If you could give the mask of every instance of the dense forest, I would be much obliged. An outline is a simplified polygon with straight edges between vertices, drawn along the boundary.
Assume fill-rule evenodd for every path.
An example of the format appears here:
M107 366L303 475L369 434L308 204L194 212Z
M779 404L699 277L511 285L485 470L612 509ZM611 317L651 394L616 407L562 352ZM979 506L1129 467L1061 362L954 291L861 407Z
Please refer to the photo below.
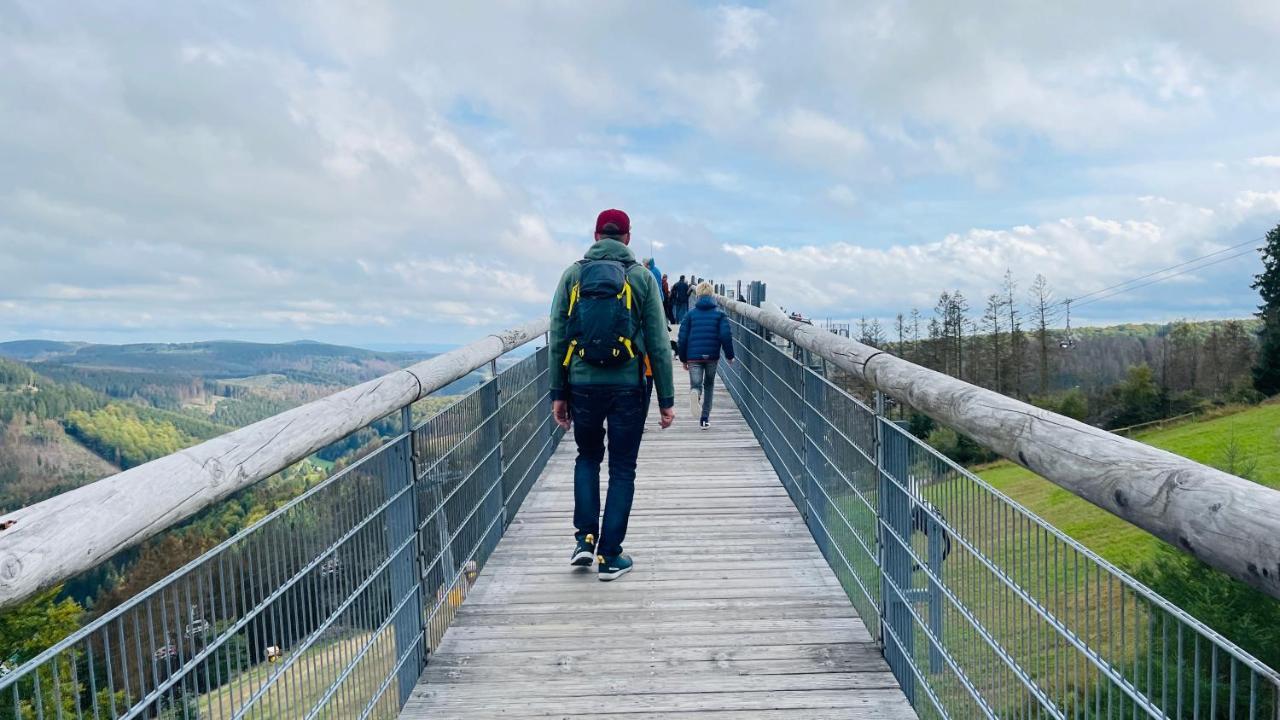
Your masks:
M68 432L87 447L124 470L169 454L195 443L201 438L185 433L172 422L141 417L136 409L117 403L112 403L101 409L91 412L76 410L66 414L65 422Z
M1065 328L1065 303L1056 299L1047 279L1039 274L1024 293L1009 271L1000 287L976 309L960 290L943 291L928 314L916 308L897 315L887 328L878 320L861 319L850 330L863 342L935 370L1104 428L1115 429L1204 412L1223 405L1255 403L1264 397L1254 386L1252 372L1258 350L1259 320L1251 319ZM957 461L968 464L993 460L994 455L948 429L935 427L932 421L903 407L894 411L911 423L912 430Z

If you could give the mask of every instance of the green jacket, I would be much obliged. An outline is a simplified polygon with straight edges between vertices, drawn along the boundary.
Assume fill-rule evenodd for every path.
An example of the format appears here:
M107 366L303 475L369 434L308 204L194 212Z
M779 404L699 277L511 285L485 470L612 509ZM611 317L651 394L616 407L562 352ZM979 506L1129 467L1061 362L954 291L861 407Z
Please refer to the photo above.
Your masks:
M567 372L562 363L568 351L567 324L568 299L571 289L578 281L580 266L575 262L563 274L555 290L550 319L551 394L553 399L565 399L567 386L643 384L643 376L639 357L615 368L603 368L587 363L572 355ZM636 340L643 353L649 357L661 409L674 406L674 384L669 332L661 299L661 289L650 272L638 262L629 269L628 276L636 301L632 309L641 332ZM627 246L616 240L606 238L595 242L585 255L586 259L604 259L635 262L634 256Z

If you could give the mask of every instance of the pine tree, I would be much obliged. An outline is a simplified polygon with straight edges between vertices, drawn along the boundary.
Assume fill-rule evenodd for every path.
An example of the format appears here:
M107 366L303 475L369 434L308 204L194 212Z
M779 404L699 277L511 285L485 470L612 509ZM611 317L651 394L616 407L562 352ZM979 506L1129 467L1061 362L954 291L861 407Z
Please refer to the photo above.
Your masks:
M1207 385L1209 394L1217 397L1225 392L1227 384L1226 380L1227 376L1226 359L1223 352L1225 344L1223 334L1219 329L1218 325L1214 323L1203 345L1203 359L1206 365L1207 373L1200 374L1200 382Z
M1048 391L1050 370L1050 325L1057 319L1057 309L1056 302L1046 280L1043 275L1037 274L1029 292L1031 304L1030 308L1039 354L1038 391L1042 395Z
M1026 337L1021 325L1021 319L1016 298L1017 284L1012 275L1011 270L1007 269L1003 284L1004 302L1009 331L1009 360L1006 364L1007 392L1017 398L1023 394L1022 380L1025 364Z
M942 336L942 327L937 317L929 319L927 349L922 364L931 369L945 372L944 364L941 359Z
M868 339L867 344L877 348L883 348L886 344L883 328L878 319L873 318L867 329Z
M1255 282L1250 286L1259 292L1263 302L1257 314L1263 324L1260 334L1260 347L1253 371L1254 386L1260 392L1268 396L1280 393L1280 224L1267 233L1265 246L1262 250L1263 272L1255 277Z
M1002 301L999 295L993 294L988 297L981 328L987 335L987 339L990 345L990 352L989 359L991 375L989 388L1000 392L1004 392L1002 374L1003 352L1001 314Z
M951 318L956 366L955 378L965 379L964 366L964 354L965 344L964 339L966 327L973 325L967 315L969 308L968 302L958 288L950 297L950 303L949 314Z
M931 338L936 339L937 355L935 369L947 374L952 375L953 357L952 347L953 307L950 292L943 291L939 297L934 309L935 316L934 321L937 325L936 332L931 326Z
M1198 386L1197 370L1200 360L1201 348L1195 327L1186 320L1179 320L1171 324L1164 343L1167 362L1165 385L1168 389L1175 391L1186 391L1193 390Z
M1226 380L1225 384L1235 389L1240 383L1250 380L1249 376L1256 351L1254 339L1248 331L1243 322L1236 320L1229 320L1223 326L1223 353L1224 357Z

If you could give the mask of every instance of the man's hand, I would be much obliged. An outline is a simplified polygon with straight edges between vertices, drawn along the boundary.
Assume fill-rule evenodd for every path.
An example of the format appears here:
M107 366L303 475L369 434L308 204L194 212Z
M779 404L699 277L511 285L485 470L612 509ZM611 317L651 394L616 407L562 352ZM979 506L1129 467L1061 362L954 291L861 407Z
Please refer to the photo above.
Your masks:
M668 408L664 408L660 410L660 427L663 429L669 428L673 424L675 417L675 410L673 406Z
M571 415L566 401L562 400L554 400L552 404L552 413L554 421L564 430L569 430L571 422Z
M687 362L682 362L683 370L688 371L689 369L689 363Z

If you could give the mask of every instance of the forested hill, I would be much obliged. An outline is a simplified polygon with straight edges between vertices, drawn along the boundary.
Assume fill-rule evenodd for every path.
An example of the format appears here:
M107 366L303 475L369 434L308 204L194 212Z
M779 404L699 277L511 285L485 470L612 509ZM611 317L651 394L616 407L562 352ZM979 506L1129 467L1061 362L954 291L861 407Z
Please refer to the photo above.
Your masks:
M1053 347L1055 372L1051 379L1051 388L1058 389L1080 387L1089 389L1108 386L1122 381L1130 367L1145 363L1160 374L1185 375L1188 385L1205 384L1218 375L1235 376L1247 370L1251 362L1259 323L1253 319L1247 320L1130 324L1101 327L1083 327L1072 331L1072 348Z
M86 343L78 343L42 340L19 340L0 343L0 357L26 361L37 361L58 355L70 353L79 347L86 345Z
M40 341L0 343L0 513L22 507L154 459L431 356L423 352L379 352L310 342L275 345L234 342L110 346ZM400 431L398 416L378 422L318 451L313 456L241 492L64 586L61 593L32 602L38 615L53 610L64 597L100 613L143 589L196 555L232 535ZM450 402L449 395L462 392L481 380L476 372L412 407L417 420Z
M160 343L109 345L39 340L0 343L0 511L18 507L145 462L431 356L424 352L380 352L313 342L275 344L223 341L177 344ZM327 450L324 459L334 459L370 440L368 431ZM477 380L466 378L449 391L458 392Z
M0 342L0 356L32 363L44 374L56 374L57 370L45 371L42 366L50 365L90 369L156 373L218 379L277 374L302 382L336 385L346 385L370 379L433 355L421 352L378 352L357 348L306 341L276 344L229 341L213 341L193 343L152 343L117 345L75 343L35 340Z

